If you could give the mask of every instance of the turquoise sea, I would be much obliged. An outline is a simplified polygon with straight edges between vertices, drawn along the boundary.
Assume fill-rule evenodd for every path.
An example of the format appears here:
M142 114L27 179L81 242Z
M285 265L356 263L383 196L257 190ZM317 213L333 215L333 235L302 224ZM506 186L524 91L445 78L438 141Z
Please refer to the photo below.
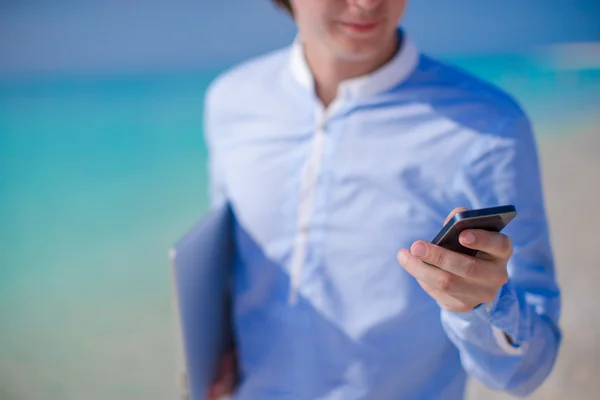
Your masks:
M218 71L166 75L96 76L34 76L0 80L0 400L175 399L175 346L168 256L169 246L207 210L205 150L202 138L203 92ZM599 122L594 112L600 111L600 69L558 71L525 56L489 55L473 57L457 57L449 60L501 86L517 97L532 117L539 140L562 140Z

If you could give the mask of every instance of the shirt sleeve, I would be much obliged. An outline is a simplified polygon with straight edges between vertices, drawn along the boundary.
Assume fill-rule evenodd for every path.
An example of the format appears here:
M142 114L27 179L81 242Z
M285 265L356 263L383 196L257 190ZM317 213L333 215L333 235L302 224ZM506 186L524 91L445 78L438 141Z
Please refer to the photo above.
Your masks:
M518 214L504 231L512 240L514 251L508 265L509 281L498 292L492 302L486 303L467 313L450 312L442 309L442 323L449 338L459 350L462 364L468 374L493 389L506 391L518 395L527 395L537 388L545 379L553 367L561 338L558 322L560 307L560 293L556 282L553 259L543 201L537 150L529 122L523 114L503 125L499 134L486 135L485 144L474 150L466 170L455 184L465 188L464 204L472 208L514 204Z
M208 178L208 190L211 208L215 207L227 201L227 194L225 182L225 172L221 152L216 140L217 136L222 129L220 128L217 91L216 86L213 84L207 91L205 98L203 125L205 143L208 154L207 160Z

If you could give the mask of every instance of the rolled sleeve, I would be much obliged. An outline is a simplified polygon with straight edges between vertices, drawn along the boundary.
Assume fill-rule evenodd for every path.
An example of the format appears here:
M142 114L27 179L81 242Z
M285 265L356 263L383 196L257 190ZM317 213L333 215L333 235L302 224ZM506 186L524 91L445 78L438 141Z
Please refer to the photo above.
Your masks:
M520 307L516 292L510 281L503 285L497 293L493 301L484 303L467 313L453 312L442 310L442 321L447 332L451 332L452 336L458 339L467 341L484 349L490 350L497 354L504 354L508 356L522 356L527 347L529 339L526 335L527 330L520 326L518 322L528 320L528 318L521 318L522 314L527 313L527 308Z

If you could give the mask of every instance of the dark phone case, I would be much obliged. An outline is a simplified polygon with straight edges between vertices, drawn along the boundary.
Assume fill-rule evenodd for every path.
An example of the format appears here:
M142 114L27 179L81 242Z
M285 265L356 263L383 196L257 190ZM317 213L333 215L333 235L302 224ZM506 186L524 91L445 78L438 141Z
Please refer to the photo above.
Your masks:
M489 231L500 232L516 215L516 210L513 205L504 206L473 210L457 213L442 229L432 241L432 243L453 251L472 256L476 256L477 250L470 249L465 247L460 244L458 239L461 232L467 229L480 229Z

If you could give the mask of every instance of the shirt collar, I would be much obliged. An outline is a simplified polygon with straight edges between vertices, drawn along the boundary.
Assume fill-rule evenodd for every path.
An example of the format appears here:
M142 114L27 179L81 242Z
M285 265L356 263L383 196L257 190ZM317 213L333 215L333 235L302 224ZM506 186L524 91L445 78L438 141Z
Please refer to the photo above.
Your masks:
M399 29L397 34L402 35L402 40L401 47L393 58L387 63L372 73L347 80L341 83L338 90L338 96L356 98L365 97L381 93L394 87L406 80L418 65L418 61L420 54L413 41ZM293 77L303 86L312 92L314 91L314 79L309 67L304 56L301 39L298 35L291 47L290 65Z

